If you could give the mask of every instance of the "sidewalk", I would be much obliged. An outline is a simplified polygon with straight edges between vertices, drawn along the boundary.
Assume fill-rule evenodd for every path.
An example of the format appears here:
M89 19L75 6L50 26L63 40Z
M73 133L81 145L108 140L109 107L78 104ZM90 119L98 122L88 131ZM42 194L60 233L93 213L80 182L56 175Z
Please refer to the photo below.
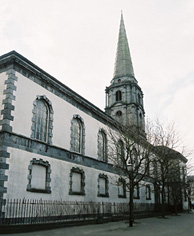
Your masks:
M112 236L169 236L194 236L194 213L187 214L189 213L180 214L179 216L168 216L166 220L158 217L152 218L141 219L137 220L132 228L128 227L128 222L126 221L106 223L104 224L98 224L83 226L72 227L56 229L41 231L25 233L14 234L15 235L20 236L62 236ZM3 235L10 235L14 235L13 234L0 234Z

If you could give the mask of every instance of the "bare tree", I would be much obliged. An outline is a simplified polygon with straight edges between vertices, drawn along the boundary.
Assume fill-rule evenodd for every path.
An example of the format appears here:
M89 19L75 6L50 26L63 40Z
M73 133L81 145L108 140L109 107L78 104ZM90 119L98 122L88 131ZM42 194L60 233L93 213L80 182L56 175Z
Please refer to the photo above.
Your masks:
M168 181L169 197L170 201L171 201L174 208L175 215L179 214L178 213L178 207L181 203L183 199L184 200L186 201L188 196L187 195L187 187L186 180L185 169L182 165L182 168L178 162L175 164L174 164L172 169L170 170L169 175Z
M180 153L174 150L180 146L180 138L177 133L174 125L164 126L158 121L154 122L147 121L146 126L146 132L142 132L143 129L128 125L124 127L120 125L117 126L117 131L109 130L109 135L112 142L109 148L111 151L110 159L119 177L118 184L125 182L126 187L129 192L129 225L133 227L134 213L134 193L136 188L144 183L152 181L154 184L155 197L156 205L161 205L161 213L162 217L165 217L165 213L166 199L170 200L169 194L171 194L171 203L173 203L176 209L182 195L183 187L182 182L180 182L180 168L176 169L175 166L181 163L186 163L187 159ZM161 202L159 201L161 196Z
M176 131L174 124L166 126L163 125L157 121L153 126L152 133L152 142L154 146L155 160L157 164L157 173L155 176L156 183L158 184L158 189L161 195L161 212L163 219L165 216L165 211L166 199L170 200L174 203L175 211L177 211L177 204L181 201L182 197L182 191L183 185L181 181L180 172L180 163L184 163L186 166L187 159L179 152L174 150L180 147L180 137Z
M141 129L133 128L135 127L130 125L125 127L119 126L117 127L117 131L109 130L109 137L112 142L109 147L111 151L110 159L115 168L116 172L119 176L117 184L119 185L122 182L124 182L126 187L129 192L129 226L132 227L134 219L134 192L136 188L138 188L141 183L148 180L149 176L150 168L151 158L153 147L146 139L145 134Z

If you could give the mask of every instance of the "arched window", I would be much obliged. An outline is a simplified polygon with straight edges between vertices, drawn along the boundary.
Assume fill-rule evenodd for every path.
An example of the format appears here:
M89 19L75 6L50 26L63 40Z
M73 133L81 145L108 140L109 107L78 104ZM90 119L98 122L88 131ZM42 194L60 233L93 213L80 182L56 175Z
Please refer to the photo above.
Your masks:
M133 167L133 169L136 173L137 170L138 172L139 164L138 158L139 160L138 155L138 153L135 147L133 148L132 149L130 155L129 161L130 163Z
M119 140L117 144L117 152L118 164L119 166L123 166L125 161L124 157L125 158L124 148L124 144L122 140Z
M141 104L141 97L139 93L138 92L137 101L138 99L138 104Z
M71 123L71 151L77 152L83 154L84 154L85 141L84 136L85 138L85 131L83 119L78 115L75 115L72 120Z
M107 137L105 131L102 129L101 129L98 134L98 156L99 160L106 162L107 162Z
M122 94L120 90L119 89L116 93L116 101L118 101L122 100Z
M139 127L142 127L143 125L143 120L142 113L139 113Z
M37 100L36 108L35 125L35 138L42 141L46 142L47 140L49 116L49 110L47 104L43 101L45 100Z
M52 131L53 111L51 103L46 97L47 96L37 96L37 98L34 103L33 113L32 124L32 132L31 137L44 142L49 142L47 143L51 144L52 132Z
M150 185L146 185L146 200L151 200L151 190Z
M81 153L82 139L82 125L79 119L74 119L73 122L73 132L74 140L73 151L80 153Z
M123 116L122 115L122 110L121 112L120 110L116 112L116 116L119 117Z

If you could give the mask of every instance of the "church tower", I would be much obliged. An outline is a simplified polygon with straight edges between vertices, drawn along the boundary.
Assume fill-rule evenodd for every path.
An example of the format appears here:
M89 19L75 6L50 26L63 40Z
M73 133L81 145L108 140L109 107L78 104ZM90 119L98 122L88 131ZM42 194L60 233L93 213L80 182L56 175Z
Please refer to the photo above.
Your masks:
M119 35L117 49L113 78L109 87L106 87L106 103L105 112L112 117L120 122L125 125L133 126L139 128L144 132L145 130L145 123L144 116L145 114L143 104L143 93L135 77L131 58L125 27L123 18L123 14L121 12L121 17Z

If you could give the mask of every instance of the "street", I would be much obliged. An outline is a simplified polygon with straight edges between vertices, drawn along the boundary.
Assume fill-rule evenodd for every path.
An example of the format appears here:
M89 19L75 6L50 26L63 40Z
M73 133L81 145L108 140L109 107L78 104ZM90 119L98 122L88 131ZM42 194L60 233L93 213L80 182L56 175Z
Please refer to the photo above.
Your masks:
M115 222L82 226L62 228L49 230L39 231L35 232L12 234L3 234L1 235L33 236L75 236L124 236L173 236L194 236L194 212L189 213L183 213L178 216L169 216L165 219L158 217L152 218L140 219L135 222L134 227L130 228L127 221Z

